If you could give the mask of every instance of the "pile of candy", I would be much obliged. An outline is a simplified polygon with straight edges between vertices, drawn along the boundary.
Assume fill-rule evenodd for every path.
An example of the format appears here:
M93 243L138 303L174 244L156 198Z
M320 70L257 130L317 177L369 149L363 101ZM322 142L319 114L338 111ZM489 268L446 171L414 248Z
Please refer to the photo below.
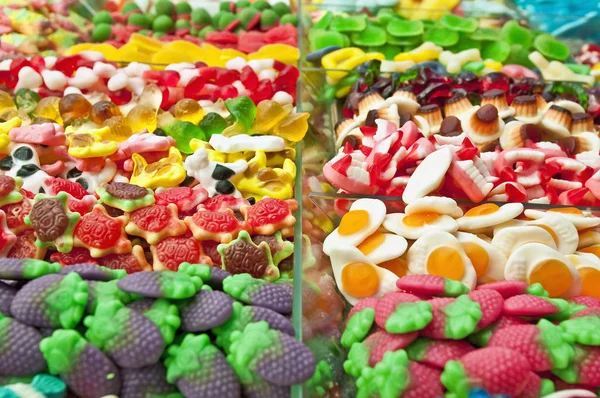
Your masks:
M288 316L292 309L292 289L288 282L273 283L253 278L249 274L232 275L221 269L202 264L183 263L178 271L125 273L88 263L80 263L63 268L58 264L35 260L0 259L0 339L0 377L5 385L17 380L19 384L0 387L0 395L10 397L66 397L66 389L80 398L97 398L114 394L124 398L153 396L186 397L287 397L291 385L304 382L314 373L315 365L311 351L294 338L294 330ZM59 378L43 375L47 371Z
M446 389L460 397L466 397L470 387L484 387L491 394L506 394L512 397L539 397L551 392L553 379L557 389L580 388L593 390L600 386L597 369L600 365L596 348L600 341L597 330L600 299L599 218L572 208L523 211L523 204L481 205L464 212L451 198L427 197L408 201L403 213L388 213L384 202L374 199L358 199L341 220L338 228L325 239L322 250L329 256L337 288L352 306L341 341L350 351L344 367L347 373L357 378L358 396L370 397L385 388L391 388L390 396L438 397Z
M135 2L125 3L120 12L101 11L94 15L93 40L97 42L109 42L117 47L128 42L131 34L137 32L141 35L148 36L165 41L181 38L198 44L204 41L222 48L234 48L247 53L258 51L263 44L279 43L297 46L297 32L294 26L297 25L297 15L291 13L288 5L282 1L272 5L266 1L259 1L252 3L246 0L240 0L236 2L221 2L219 12L212 16L203 8L192 9L188 2L179 2L175 4L167 0L162 0L155 3L152 13L143 13Z
M152 70L148 64L133 62L122 68L105 60L102 54L87 53L69 56L51 57L34 56L29 59L21 58L13 60L6 60L0 63L0 86L10 90L28 89L36 92L27 94L27 106L33 109L37 100L46 97L60 97L73 93L83 93L89 95L88 100L96 102L102 99L110 99L118 105L123 105L131 101L133 96L140 96L147 86L156 85L162 94L161 107L166 110L182 98L213 101L248 95L257 103L265 99L283 99L284 104L288 102L295 102L296 83L299 75L297 67L272 59L264 58L247 61L240 57L233 58L227 61L224 67L209 67L202 63L181 63L168 65L165 70ZM2 108L8 108L9 104L2 104Z
M69 1L28 1L10 0L3 1L0 10L0 56L4 58L10 56L60 53L65 49L80 42L87 40L89 34L90 22L69 8L75 2Z
M436 104L420 107L411 91L398 90L386 100L377 93L367 93L362 99L357 117L341 121L336 128L338 145L343 145L339 152L324 168L324 175L332 185L346 193L375 194L401 196L406 203L433 193L477 203L484 200L574 205L597 205L600 198L600 191L597 187L600 143L592 118L579 104L564 99L547 104L541 96L516 96L508 107L505 91L494 89L484 93L481 106L473 106L465 95L456 95L444 105L446 118L442 118L441 108ZM366 126L357 127L363 120Z
M494 69L503 64L515 64L531 67L532 63L527 58L531 51L538 51L551 60L566 61L570 55L569 49L565 44L548 34L536 34L531 30L522 26L515 20L508 21L500 28L480 27L477 18L465 18L452 14L446 14L438 21L405 20L388 7L379 10L375 18L369 18L365 13L349 15L328 13L321 15L309 32L309 44L311 53L307 55L307 60L327 68L338 69L352 69L365 61L356 61L360 52L363 58L372 59L420 62L438 60L447 65L449 73L458 73L462 67L467 70L490 68ZM461 59L462 63L458 64L453 59ZM332 52L337 55L327 57ZM360 50L369 51L366 55Z

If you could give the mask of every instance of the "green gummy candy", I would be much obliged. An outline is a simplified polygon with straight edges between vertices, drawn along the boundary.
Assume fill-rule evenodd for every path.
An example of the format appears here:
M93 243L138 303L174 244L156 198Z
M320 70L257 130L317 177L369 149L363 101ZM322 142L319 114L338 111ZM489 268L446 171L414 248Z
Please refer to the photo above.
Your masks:
M73 329L82 319L88 298L88 284L76 273L70 273L63 278L59 284L58 288L53 291L45 299L46 303L51 310L53 318L65 329Z
M331 390L334 386L333 379L333 374L330 365L324 360L322 360L317 363L313 376L305 383L308 391L312 394L309 396L315 396L324 397L327 392Z
M454 393L456 397L467 397L471 386L467 375L463 366L459 361L453 360L447 362L440 378L443 384L448 390L450 392Z
M383 53L387 61L388 60L393 60L398 53L402 52L402 51L401 47L396 45L390 44L386 44L380 47L379 48L379 52ZM355 76L356 79L359 76Z
M215 112L211 112L206 114L200 122L199 125L206 135L206 139L210 139L211 136L215 134L220 134L226 129L228 125L226 121L222 116Z
M23 277L26 279L34 279L45 275L50 274L58 273L63 267L58 263L50 263L42 260L32 259L25 259L23 266Z
M288 24L292 24L293 26L297 26L298 24L298 19L296 14L293 14L289 13L284 15L283 15L280 20L280 24L283 25Z
M208 282L211 278L211 266L204 264L192 264L185 262L179 265L178 272L185 273L191 276L197 276L201 278L204 282Z
M363 14L358 15L354 15L345 17L340 15L334 17L330 25L330 29L340 32L359 32L365 29L367 24L367 16Z
M149 319L158 327L165 342L165 345L171 344L175 338L175 334L181 323L178 307L165 299L157 299L149 310L144 312L144 316Z
M567 367L574 357L575 353L572 344L566 340L560 327L555 325L549 321L542 318L538 323L537 326L540 331L540 337L546 352L550 357L553 368L563 368Z
M213 27L209 25L207 26L206 26L198 32L198 37L205 38L208 32L213 32L217 30Z
M168 0L159 0L159 1L155 3L155 11L157 15L165 15L170 16L174 13L175 7L172 1Z
M404 391L408 388L410 381L410 375L409 368L410 362L404 349L392 352L387 352L379 363L373 368L365 368L362 372L356 383L358 388L358 397L370 397L374 396L387 397L401 397Z
M475 32L477 28L478 24L476 19L472 18L464 18L453 14L447 13L440 20L441 25L449 29L460 32L471 33Z
M212 19L209 13L203 8L200 8L193 10L190 17L192 22L197 25L208 25L212 23Z
M540 394L541 397L544 397L553 393L556 391L554 383L549 379L541 379Z
M275 25L279 18L276 12L271 9L265 9L265 10L261 12L261 15L260 24L262 28L268 28L274 25Z
M480 347L484 347L488 345L488 343L494 332L492 325L482 329L470 335L467 339L474 345Z
M218 349L211 344L209 336L205 334L195 335L187 333L179 345L175 344L170 346L167 350L167 356L165 360L165 365L167 368L167 373L166 378L169 383L174 383L179 379L183 377L190 376L200 371L203 367L210 366L209 358L217 353ZM209 369L204 370L209 371Z
M175 29L186 29L191 27L191 26L190 22L184 19L180 19L176 21L175 25Z
M185 299L194 296L198 290L202 287L203 283L201 278L196 276L191 276L185 273L164 271L160 272L161 286L161 292L166 299Z
M150 23L147 17L143 14L131 14L128 19L127 23L130 25L146 28L150 27Z
M314 25L311 29L328 29L334 17L333 13L331 11L327 11L326 13L321 16L321 17Z
M526 288L526 293L532 295L540 297L549 297L549 293L544 289L542 284L538 283L534 283L534 284L528 286L527 290Z
M461 295L466 294L470 292L469 288L461 282L446 278L445 277L444 286L444 297L457 297Z
M226 359L236 372L242 384L248 384L256 380L257 376L254 373L253 369L266 350L272 351L274 347L276 352L281 351L281 344L279 338L279 331L270 329L268 323L264 321L250 323L245 327L243 331L237 331L233 332L231 337L232 343Z
M520 45L525 50L529 50L533 43L533 35L530 30L519 25L518 21L512 20L504 24L501 31L503 37L510 45L516 44Z
M174 25L172 18L166 15L160 15L156 17L152 23L152 29L157 32L159 33L163 33L173 29Z
M189 3L185 2L180 2L175 5L175 9L177 14L180 15L184 15L189 14L192 12L192 8Z
M48 369L51 374L56 375L66 373L72 370L78 360L79 354L84 350L88 343L77 331L60 329L56 331L49 337L43 339L40 343L40 350L48 365Z
M219 30L223 30L227 27L233 22L237 19L237 16L232 13L228 12L224 12L218 22L217 27Z
M291 12L290 8L286 3L282 1L283 2L279 2L272 5L272 10L276 12L278 15L280 17Z
M265 0L259 0L251 4L251 8L252 7L258 10L263 11L271 8L271 6L269 2Z
M109 40L109 39L111 35L111 25L107 23L101 23L94 27L94 28L92 32L92 37L95 42L103 42Z
M357 379L361 374L363 369L369 367L369 358L370 354L369 350L364 343L354 343L351 347L348 353L347 359L343 365L345 372Z
M535 49L539 51L543 55L547 58L552 59L563 61L569 57L570 53L568 46L561 42L555 39L549 34L541 34L536 37L534 41L534 45Z
M406 333L423 329L432 321L432 308L430 303L423 301L419 302L413 303L402 303L397 305L395 310L385 322L385 328L388 333Z
M480 73L485 67L485 65L483 61L472 61L474 62L469 62L463 66L463 70L472 72L476 74Z
M318 30L313 29L309 34L311 38L310 43L310 50L315 51L331 46L345 47L345 41L347 38L346 36L336 31Z
M203 130L198 126L192 123L178 120L175 120L163 127L163 131L169 136L175 139L177 148L184 154L192 154L193 152L190 146L190 141L194 138L205 141L206 137Z
M134 2L128 2L124 4L122 8L122 14L127 14L133 11L141 11L138 5Z
M496 41L501 39L501 33L500 29L492 28L481 28L481 27L471 34L471 38L475 40L484 41Z
M235 122L234 124L225 129L222 134L227 136L245 133L248 132L256 117L256 106L250 98L245 96L225 100L225 106L230 113L229 119Z
M229 11L230 9L231 2L227 1L222 1L224 2L220 2L219 7L220 11Z
M424 32L424 27L422 22L418 20L414 21L394 19L387 23L386 28L387 32L391 35L395 37L412 37L422 35Z
M410 359L416 361L420 361L426 356L431 339L420 337L411 343L406 349L407 354Z
M251 6L251 5L250 1L246 0L238 0L235 5L237 10L243 9Z
M110 13L111 12L105 11L107 10L102 10L95 14L92 21L93 21L94 25L97 25L101 23L106 23L110 24L113 23L113 19Z
M351 34L351 40L355 45L360 46L381 46L386 43L387 39L386 31L382 28L377 26L371 25L367 25L365 29L360 32L356 32Z
M375 316L375 310L372 308L366 308L354 314L349 320L343 334L342 333L341 341L342 345L349 348L355 343L363 340L369 332L374 322Z
M459 40L457 44L448 49L455 53L457 53L465 50L474 49L472 48L481 49L481 41L473 40L468 34L461 33L459 36Z
M483 59L492 59L499 62L503 62L507 59L510 54L511 49L510 45L506 42L502 41L492 41L488 42L483 42L481 50L481 55Z
M126 332L127 325L129 320L130 314L132 310L126 307L120 302L116 301L104 301L99 304L93 316L87 316L84 320L84 324L88 329L85 334L85 338L96 347L104 352L113 350L118 347L120 339L117 337L122 333Z
M587 316L566 320L560 323L560 327L568 338L580 344L592 346L600 346L600 317L594 316Z
M237 17L240 21L242 26L247 27L248 25L258 13L258 10L250 7L244 9L240 12L237 15Z
M476 330L477 324L482 317L482 313L479 304L471 300L467 295L464 295L459 297L453 302L444 307L442 310L446 317L445 332L445 337L458 340L466 337Z
M452 30L442 27L434 27L425 32L423 39L424 41L428 41L442 47L448 47L457 44L459 39L459 35L456 31Z
M376 18L380 23L384 25L388 23L393 19L397 18L397 15L395 11L391 8L381 8L377 13Z
M584 75L590 75L591 71L591 67L587 65L583 64L569 63L565 63L565 67L566 66L572 71L577 74Z
M391 35L388 31L387 42L388 44L398 46L406 46L405 51L409 51L414 48L418 47L423 41L423 36L421 35L409 37L398 37Z

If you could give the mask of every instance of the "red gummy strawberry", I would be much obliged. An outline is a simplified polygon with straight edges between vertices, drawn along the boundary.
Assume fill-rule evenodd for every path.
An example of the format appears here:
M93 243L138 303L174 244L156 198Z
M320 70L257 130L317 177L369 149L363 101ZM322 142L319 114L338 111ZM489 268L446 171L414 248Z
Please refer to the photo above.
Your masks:
M587 307L600 308L600 300L594 297L590 296L576 296L578 297L573 297L569 299L569 303L570 302L587 306Z
M504 313L509 315L533 317L541 317L558 314L569 309L569 303L562 299L554 299L545 297L541 297L528 294L524 294L507 298L504 303Z
M408 275L401 278L396 281L396 285L399 289L412 294L429 296L452 297L457 297L470 291L463 283L435 275L419 274L421 275Z
M543 288L541 284L537 283L529 286L526 282L520 281L510 281L506 280L504 281L500 281L484 284L477 287L476 290L494 290L501 294L504 299L506 299L517 295L528 294L539 296L548 296L548 293Z
M499 330L506 327L517 325L528 325L528 322L520 318L514 316L508 315L503 314L493 323L485 328L469 336L469 341L477 346L482 347L487 346L490 338Z
M394 292L386 294L380 299L375 308L375 321L378 326L390 333L407 333L423 329L432 320L431 306L428 302L420 300L417 296L408 293Z
M501 347L486 347L470 352L457 361L449 361L446 365L441 377L442 382L447 389L458 397L467 397L470 389L476 387L483 387L490 395L497 394L505 394L515 398L524 390L527 383L530 371L530 364L523 355L513 350Z
M463 295L455 299L453 298L435 298L428 301L432 308L432 321L421 331L421 335L427 337L435 339L452 339L457 340L465 338L476 330L478 322L482 319L482 312L478 303L474 302L467 295Z
M68 180L59 178L52 177L48 177L45 182L47 187L47 194L54 196L61 192L66 192L70 194L77 199L81 199L88 194L86 190L79 184L73 181Z
M570 317L570 319L580 318L584 317L593 316L600 317L600 308L594 307L589 307L587 308L577 312Z
M530 372L527 378L527 382L525 388L521 393L518 398L536 398L543 397L555 391L554 384L550 379L544 379L540 378L536 373Z
M378 330L364 340L365 345L369 350L369 366L373 367L383 359L385 353L392 352L403 349L413 342L417 337L417 333L413 332L404 334L391 334L383 330Z
M408 354L410 359L424 364L443 369L446 363L451 360L456 360L476 349L466 341L462 340L433 340L426 338L418 338L406 348Z
M489 347L502 347L511 349L517 351L527 358L533 371L538 372L554 369L563 369L567 367L574 356L574 351L572 345L563 337L561 328L553 324L548 320L542 319L535 325L524 325L507 327L497 331L489 340Z
M380 396L404 398L435 398L443 395L443 388L440 382L440 370L408 360L406 352L402 350L397 351L386 353L382 361L372 368L368 367L363 370L357 381L358 393L358 397L369 397Z
M600 347L594 346L583 346L575 343L575 359L567 368L558 370L554 368L553 373L565 381L572 384L581 384L594 387L600 387Z
M471 300L479 304L482 316L477 325L477 329L482 329L494 322L503 313L504 300L502 296L499 292L490 289L488 290L484 290L474 291L466 295L471 299Z
M375 307L379 300L375 298L367 298L360 301L353 307L349 313L346 328L343 333L341 339L341 344L349 349L354 343L362 341L367 335L373 326L375 317Z

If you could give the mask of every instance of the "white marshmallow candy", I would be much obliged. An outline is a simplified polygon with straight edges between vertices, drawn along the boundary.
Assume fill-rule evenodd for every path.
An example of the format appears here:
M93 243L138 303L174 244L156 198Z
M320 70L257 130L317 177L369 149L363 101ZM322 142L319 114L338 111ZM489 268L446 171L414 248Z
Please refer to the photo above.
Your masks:
M67 84L67 78L62 72L58 71L45 69L41 73L44 83L50 90L60 90L64 89Z
M102 62L95 62L93 68L93 72L98 76L104 78L110 78L116 74L117 73L117 69L114 65Z
M94 85L99 79L97 75L93 71L93 70L87 67L80 67L75 71L75 76L69 79L69 85L77 87L81 89L86 89Z
M18 81L14 91L16 91L22 88L30 89L42 87L43 81L42 77L39 73L29 66L25 66L19 71L18 76Z

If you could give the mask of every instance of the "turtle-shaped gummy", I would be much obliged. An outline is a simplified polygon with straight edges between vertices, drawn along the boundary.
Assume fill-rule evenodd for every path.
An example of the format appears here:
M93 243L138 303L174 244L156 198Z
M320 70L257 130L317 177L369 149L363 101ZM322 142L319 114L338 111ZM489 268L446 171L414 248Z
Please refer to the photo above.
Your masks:
M25 217L31 212L32 204L31 200L27 198L23 198L20 202L8 204L1 207L0 209L6 213L6 220L7 226L13 233L17 234L32 227L25 223Z
M29 215L25 217L25 222L33 227L37 235L36 246L43 248L55 245L60 252L70 252L73 246L73 230L80 217L79 213L71 213L67 207L68 196L65 192L61 192L53 197L42 194L36 195L35 200Z
M238 220L231 209L220 212L205 210L200 210L190 217L186 217L185 221L192 232L195 238L201 241L208 240L218 241L221 243L227 243L236 238L238 234L241 230L247 229L246 225Z
M280 271L286 271L280 265L281 261L285 259L290 257L293 252L293 243L282 239L280 231L276 231L274 235L257 235L252 237L252 241L257 245L260 245L261 242L266 242L269 246L273 260L274 265L279 267ZM291 261L292 267L293 265L293 261Z
M176 204L180 212L187 212L191 211L199 204L207 198L208 194L204 188L198 187L193 188L187 187L175 187L173 188L169 188L155 193L156 205L166 206L171 203Z
M96 192L100 198L100 202L127 212L131 212L142 207L152 205L155 201L153 193L150 189L145 188L132 184L117 182L113 182L97 187Z
M135 211L130 214L129 222L125 229L128 234L142 237L151 244L156 244L166 237L171 236L177 236L186 232L187 228L183 221L179 220L177 206L174 204L165 205L156 205L144 207Z
M239 210L243 206L251 205L249 201L243 198L237 198L231 195L217 195L213 197L206 199L201 205L202 208L210 211L221 212L228 209L235 211Z
M198 241L192 238L188 238L181 236L176 237L169 237L163 240L156 245L151 245L151 250L154 260L153 266L156 271L169 269L176 272L180 264L184 262L195 263L211 263L211 259L204 255L202 248Z
M272 198L266 198L259 201L254 206L245 206L240 209L246 220L250 225L254 233L265 235L271 235L277 230L282 230L282 233L287 236L292 233L291 228L295 222L292 212L296 210L298 206L295 200L286 201Z
M27 230L17 235L17 240L12 248L8 254L8 258L29 259L40 259L44 257L46 253L47 249L45 248L39 248L36 244L36 239L35 234L33 230Z
M124 216L114 218L109 216L103 206L97 204L91 213L85 214L75 229L76 245L80 247L86 247L90 249L91 256L96 258L111 254L123 254L131 251L131 243L126 237L124 229L128 217Z
M22 200L23 197L21 193L19 192L23 182L20 178L15 179L9 176L0 176L0 206L3 206L7 204L17 203Z
M246 273L255 278L264 278L273 280L279 278L279 272L278 268L274 266L269 246L266 242L262 242L258 245L254 244L246 231L241 231L237 239L227 244L219 245L217 249L222 258L222 268L233 274L241 274Z
M74 247L70 253L63 253L57 252L50 255L50 260L58 263L63 266L67 266L76 264L89 263L97 263L98 260L91 257L89 250L85 248Z
M122 254L111 254L97 259L100 265L115 270L125 270L129 274L137 272L151 270L151 266L147 261L144 254L144 249L140 246L135 245L132 249L132 253Z

